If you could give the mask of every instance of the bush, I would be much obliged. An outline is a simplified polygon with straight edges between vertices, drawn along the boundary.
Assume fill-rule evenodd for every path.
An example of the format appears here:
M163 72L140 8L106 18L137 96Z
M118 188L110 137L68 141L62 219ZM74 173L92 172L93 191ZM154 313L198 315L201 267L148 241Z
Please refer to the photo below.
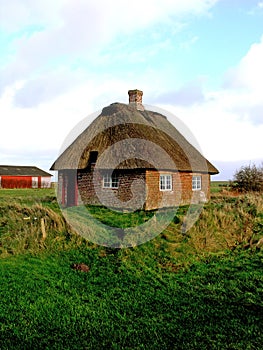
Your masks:
M258 167L254 164L252 165L243 166L238 170L236 171L233 182L231 184L232 189L236 189L240 191L241 192L251 192L249 191L258 192L262 192L263 190L263 167L262 165Z

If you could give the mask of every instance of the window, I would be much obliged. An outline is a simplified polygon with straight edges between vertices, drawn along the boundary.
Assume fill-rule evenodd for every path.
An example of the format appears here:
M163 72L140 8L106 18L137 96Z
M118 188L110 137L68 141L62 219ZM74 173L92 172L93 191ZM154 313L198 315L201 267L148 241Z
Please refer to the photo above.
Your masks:
M163 191L167 191L172 190L172 176L168 174L167 175L161 174L160 177L160 190Z
M192 190L201 190L201 176L193 176L192 179Z
M111 174L107 173L103 175L103 187L106 188L118 188L119 184L119 179L117 175L115 174Z

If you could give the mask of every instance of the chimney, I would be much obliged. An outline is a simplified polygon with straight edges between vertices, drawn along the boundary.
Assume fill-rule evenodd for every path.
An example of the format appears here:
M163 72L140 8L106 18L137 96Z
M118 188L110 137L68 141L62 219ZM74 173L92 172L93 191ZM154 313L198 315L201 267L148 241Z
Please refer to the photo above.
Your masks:
M129 97L129 104L131 104L135 106L138 110L144 110L144 108L142 104L142 98L143 92L137 89L133 89L135 90L130 90L128 91Z

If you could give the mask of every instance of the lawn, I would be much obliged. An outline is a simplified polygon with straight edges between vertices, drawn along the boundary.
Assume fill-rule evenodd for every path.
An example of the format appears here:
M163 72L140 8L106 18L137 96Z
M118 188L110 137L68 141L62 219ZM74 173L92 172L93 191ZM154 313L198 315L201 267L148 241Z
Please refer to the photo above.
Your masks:
M13 192L7 194L0 191L0 252L0 349L7 349L248 349L261 349L263 340L263 251L254 245L247 249L246 242L253 232L255 243L262 235L262 198L247 197L235 198L215 198L207 205L195 226L185 235L179 230L186 208L177 211L178 216L162 234L150 241L134 248L112 249L91 243L71 232L58 213L52 193L39 192L34 203L34 194ZM23 218L44 215L48 237L43 239L40 224ZM89 266L89 272L76 271L71 266L75 263L84 263ZM97 219L108 215L105 209L92 209ZM133 213L132 222L136 219ZM116 225L116 217L112 219ZM138 219L142 218L141 212Z

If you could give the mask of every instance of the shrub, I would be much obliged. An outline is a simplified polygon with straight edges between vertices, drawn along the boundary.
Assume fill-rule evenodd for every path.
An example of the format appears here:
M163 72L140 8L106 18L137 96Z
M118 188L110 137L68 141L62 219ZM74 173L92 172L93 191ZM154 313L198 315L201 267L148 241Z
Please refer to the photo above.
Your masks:
M232 189L236 189L242 192L251 192L249 191L258 192L262 192L263 190L263 167L262 165L258 167L254 164L252 165L243 166L238 170L236 171L233 182L231 184Z

